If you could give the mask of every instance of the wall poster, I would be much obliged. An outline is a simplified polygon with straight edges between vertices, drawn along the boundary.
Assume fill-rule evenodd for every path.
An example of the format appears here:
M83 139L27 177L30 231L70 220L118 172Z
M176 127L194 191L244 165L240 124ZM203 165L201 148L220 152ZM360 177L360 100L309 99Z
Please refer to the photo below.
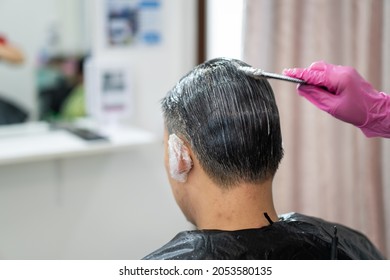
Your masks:
M162 31L161 12L162 0L106 0L106 43L107 47L125 47L137 45L156 45L160 43L162 39Z

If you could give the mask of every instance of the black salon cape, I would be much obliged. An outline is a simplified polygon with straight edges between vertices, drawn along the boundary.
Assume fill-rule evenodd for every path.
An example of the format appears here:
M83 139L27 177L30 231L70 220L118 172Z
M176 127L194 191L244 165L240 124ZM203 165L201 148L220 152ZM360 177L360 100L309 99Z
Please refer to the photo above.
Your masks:
M382 255L368 239L361 233L339 224L330 223L321 219L295 213L280 215L280 220L268 226L257 229L250 229L234 231L208 230L198 230L181 232L165 245L143 259L158 260L164 259L171 260L208 260L212 259L219 260L262 259L283 260L296 259L300 260L319 259L332 259L332 241L338 239L337 246L337 259L383 259ZM334 237L334 226L337 226L337 238Z

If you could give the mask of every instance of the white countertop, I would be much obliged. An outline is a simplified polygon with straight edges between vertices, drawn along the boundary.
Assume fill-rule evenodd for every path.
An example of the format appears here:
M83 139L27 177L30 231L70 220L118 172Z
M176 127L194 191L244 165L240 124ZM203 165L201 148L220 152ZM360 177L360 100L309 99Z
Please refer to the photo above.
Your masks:
M121 126L105 131L104 134L108 139L108 141L86 141L70 132L65 130L57 129L52 129L47 123L41 122L32 122L28 123L15 125L0 126L0 165L4 165L12 163L25 162L53 159L92 154L115 151L122 149L127 149L139 145L151 143L156 141L156 137L151 133L134 127L125 126Z

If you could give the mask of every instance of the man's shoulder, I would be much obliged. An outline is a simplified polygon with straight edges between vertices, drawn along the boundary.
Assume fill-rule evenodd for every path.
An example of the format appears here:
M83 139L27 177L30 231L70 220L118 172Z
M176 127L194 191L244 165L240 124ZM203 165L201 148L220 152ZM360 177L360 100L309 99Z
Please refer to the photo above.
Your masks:
M381 255L372 243L361 233L340 224L329 222L322 219L297 213L289 213L280 216L279 221L265 227L254 229L248 229L233 231L211 230L198 230L181 232L161 248L148 255L143 259L183 259L187 260L206 259L329 259L331 255L331 249L332 243L335 239L334 228L337 227L337 246L339 259L380 259Z
M316 241L316 243L332 243L335 239L338 242L337 247L339 252L344 255L345 258L358 259L383 259L382 255L375 245L370 241L368 237L361 232L339 223L325 220L321 218L306 215L292 212L280 216L280 219L290 226L287 227L301 230L303 235L306 235L306 239Z
M281 223L285 224L285 220L280 223L274 223L273 225L260 228L246 229L233 231L215 230L204 230L184 231L177 234L173 239L163 246L145 257L143 259L157 260L162 259L175 260L195 260L218 259L255 259L284 258L279 252L277 256L272 253L276 250L280 252L282 247L284 248L287 243L291 250L290 240L299 247L303 246L296 234L292 234L288 231L296 232L296 230L280 225Z
M202 231L196 230L191 231L184 231L179 233L171 240L163 246L155 251L149 254L142 259L147 260L163 260L172 259L170 260L179 259L202 259L201 253L205 250L201 250L204 246L206 242Z

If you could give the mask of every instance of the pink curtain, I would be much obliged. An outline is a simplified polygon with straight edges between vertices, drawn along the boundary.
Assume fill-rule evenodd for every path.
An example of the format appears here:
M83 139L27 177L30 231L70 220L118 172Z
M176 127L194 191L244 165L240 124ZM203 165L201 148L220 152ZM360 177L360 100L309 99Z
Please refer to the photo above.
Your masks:
M272 81L273 86L280 110L285 153L285 157L275 179L274 192L277 210L281 213L293 211L324 218L330 221L342 223L364 233L386 256L390 256L390 213L389 209L390 193L390 177L386 174L390 166L390 140L366 138L359 129L335 119L296 94L295 85L286 82ZM297 67L305 67L317 60L324 60L330 63L353 66L378 89L390 93L390 23L387 19L390 15L390 1L372 0L247 0L245 12L244 60L251 65L269 71L281 73L284 68Z

